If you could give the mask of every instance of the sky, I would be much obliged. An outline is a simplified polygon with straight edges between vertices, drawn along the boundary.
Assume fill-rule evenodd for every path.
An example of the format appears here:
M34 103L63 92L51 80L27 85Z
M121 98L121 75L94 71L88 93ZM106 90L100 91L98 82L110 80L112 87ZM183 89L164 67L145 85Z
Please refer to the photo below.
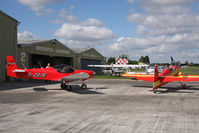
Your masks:
M28 40L29 39L56 39L71 48L86 47L93 47L105 56L108 57L116 57L119 55L124 54L129 55L130 60L137 60L142 56L148 55L152 63L162 63L170 62L170 56L182 63L186 61L199 63L199 0L2 0L0 6L0 10L11 16L20 22L18 29L18 39Z

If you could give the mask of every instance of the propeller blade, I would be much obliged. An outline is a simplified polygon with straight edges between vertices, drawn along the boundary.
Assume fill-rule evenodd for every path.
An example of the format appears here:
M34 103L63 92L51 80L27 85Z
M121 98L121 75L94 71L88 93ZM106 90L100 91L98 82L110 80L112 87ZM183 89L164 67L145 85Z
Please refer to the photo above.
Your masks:
M171 57L171 61L174 61L172 55Z

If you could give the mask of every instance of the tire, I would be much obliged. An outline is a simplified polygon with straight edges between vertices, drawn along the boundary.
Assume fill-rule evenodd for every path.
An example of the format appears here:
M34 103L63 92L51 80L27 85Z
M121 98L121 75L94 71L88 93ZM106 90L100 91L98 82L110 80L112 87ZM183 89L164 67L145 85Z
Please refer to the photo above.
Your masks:
M66 85L65 83L61 83L61 86L60 84L61 89L65 90L67 86Z
M66 89L67 91L71 91L72 90L72 86L71 85L67 86L69 85L66 85Z
M81 86L81 89L87 89L87 86L84 82Z

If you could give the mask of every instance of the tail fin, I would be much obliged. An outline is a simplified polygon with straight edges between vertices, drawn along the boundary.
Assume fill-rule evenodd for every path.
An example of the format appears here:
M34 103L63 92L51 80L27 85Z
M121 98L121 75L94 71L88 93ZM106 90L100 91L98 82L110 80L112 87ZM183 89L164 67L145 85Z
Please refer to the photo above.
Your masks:
M156 82L159 78L158 77L159 73L158 70L158 66L156 64L154 72L154 82Z
M16 74L12 71L18 68L14 59L13 56L7 56L7 76L16 77Z
M153 87L153 91L156 92L156 90L161 83L160 84L159 77L158 66L156 64L154 72L154 78Z

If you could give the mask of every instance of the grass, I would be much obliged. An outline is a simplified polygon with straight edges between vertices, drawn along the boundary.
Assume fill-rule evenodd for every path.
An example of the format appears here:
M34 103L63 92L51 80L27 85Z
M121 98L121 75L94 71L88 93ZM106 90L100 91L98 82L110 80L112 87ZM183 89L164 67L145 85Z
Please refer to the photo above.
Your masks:
M186 68L182 68L181 67L180 72L182 72L183 75L199 75L199 67L190 67ZM96 79L132 79L128 77L115 76L105 75L95 75L91 78ZM145 69L137 69L135 70L133 71L135 72L145 72Z
M199 75L199 67L189 67L187 68L182 68L181 67L180 72L182 72L182 74L187 75Z

